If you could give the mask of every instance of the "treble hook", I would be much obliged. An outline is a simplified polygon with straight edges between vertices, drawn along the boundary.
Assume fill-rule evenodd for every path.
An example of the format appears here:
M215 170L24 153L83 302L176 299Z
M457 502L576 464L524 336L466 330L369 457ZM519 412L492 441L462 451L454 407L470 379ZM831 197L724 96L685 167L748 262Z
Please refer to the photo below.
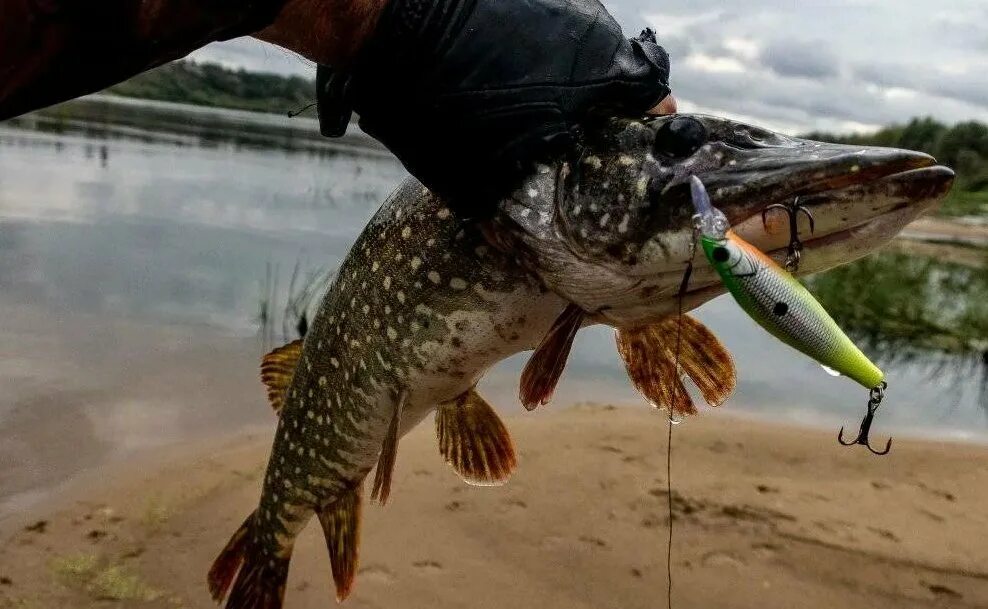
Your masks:
M800 197L796 196L790 204L775 203L765 208L762 213L763 226L767 226L767 213L774 209L782 210L788 217L789 221L790 237L785 264L786 268L791 272L798 270L803 245L799 238L798 229L798 216L801 211L808 218L811 235L815 230L815 220L808 208L800 203Z
M877 386L871 389L868 405L868 410L861 423L858 435L856 439L852 441L845 441L843 437L844 427L842 426L839 432L838 439L839 443L845 446L851 446L858 444L865 446L875 455L886 455L890 450L892 438L889 438L886 447L881 451L875 450L870 444L869 435L874 416L884 397L884 391L888 385L883 381Z

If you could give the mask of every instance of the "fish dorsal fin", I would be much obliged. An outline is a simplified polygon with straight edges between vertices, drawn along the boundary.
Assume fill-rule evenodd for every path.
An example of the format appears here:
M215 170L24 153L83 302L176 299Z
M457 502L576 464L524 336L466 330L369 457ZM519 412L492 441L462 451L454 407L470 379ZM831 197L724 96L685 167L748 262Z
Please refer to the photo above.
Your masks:
M323 531L329 554L333 579L335 584L337 601L342 601L348 596L352 588L357 570L360 535L362 484L355 488L348 490L331 503L318 509L317 515Z
M631 380L635 387L653 406L666 409L677 415L696 414L696 408L683 383L676 366L678 341L678 361L680 368L697 386L706 402L711 406L719 406L733 393L736 383L736 373L731 356L712 332L694 318L683 315L682 324L676 315L656 323L636 328L620 329L616 332L617 346Z
M261 369L261 379L267 389L269 401L276 414L280 414L284 401L285 394L292 379L297 364L301 355L303 340L299 339L275 349L262 358Z
M517 463L512 441L506 428L491 406L475 389L471 388L456 398L440 404L436 412L435 422L440 454L467 483L480 486L498 486L506 483Z
M550 400L567 361L576 334L582 325L585 314L582 309L570 303L557 318L528 361L521 375L519 397L526 409L533 410L538 406L546 404Z

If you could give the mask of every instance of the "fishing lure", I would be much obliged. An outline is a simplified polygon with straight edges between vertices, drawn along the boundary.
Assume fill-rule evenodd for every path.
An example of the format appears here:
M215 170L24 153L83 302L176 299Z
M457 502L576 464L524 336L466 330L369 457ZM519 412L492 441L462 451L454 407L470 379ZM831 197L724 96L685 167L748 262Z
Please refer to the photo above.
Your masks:
M812 358L830 370L848 377L871 391L867 413L862 421L858 436L854 441L844 441L842 426L838 439L842 445L862 444L878 455L889 453L891 438L884 450L878 451L870 446L868 437L875 412L883 399L886 386L883 372L862 353L805 287L777 263L733 232L725 215L713 206L703 184L695 175L691 177L692 200L695 208L694 225L700 234L700 243L708 259L733 297L748 315L776 338Z

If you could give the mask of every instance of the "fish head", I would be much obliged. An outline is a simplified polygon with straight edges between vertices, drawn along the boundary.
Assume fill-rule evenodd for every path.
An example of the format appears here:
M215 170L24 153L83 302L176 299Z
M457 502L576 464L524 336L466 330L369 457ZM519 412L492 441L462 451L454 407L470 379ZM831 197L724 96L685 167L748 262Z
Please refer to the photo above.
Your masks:
M912 220L935 207L950 189L955 174L927 154L899 149L834 144L793 137L723 118L681 114L641 120L614 119L588 130L581 153L554 166L543 166L500 206L493 228L499 242L514 251L521 264L541 278L545 285L605 323L616 327L640 325L694 307L726 291L696 245L690 187L691 176L697 176L708 189L713 206L724 213L734 232L780 262L790 242L790 217L782 207L798 202L797 227L803 250L799 274L813 273L853 261L884 245Z

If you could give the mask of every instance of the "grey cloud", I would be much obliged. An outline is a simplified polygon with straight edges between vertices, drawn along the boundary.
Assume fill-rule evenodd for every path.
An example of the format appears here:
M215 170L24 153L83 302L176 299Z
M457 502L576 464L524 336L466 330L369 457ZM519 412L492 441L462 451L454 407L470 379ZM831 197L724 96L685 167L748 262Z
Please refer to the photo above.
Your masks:
M988 78L980 77L976 74L937 73L936 66L913 65L884 63L880 64L861 65L855 68L854 74L859 80L883 87L899 87L914 90L936 96L950 98L977 106L988 106Z
M765 66L782 76L812 78L827 78L836 76L839 72L839 63L837 57L820 41L803 41L790 39L773 41L764 48L760 55L760 60Z

